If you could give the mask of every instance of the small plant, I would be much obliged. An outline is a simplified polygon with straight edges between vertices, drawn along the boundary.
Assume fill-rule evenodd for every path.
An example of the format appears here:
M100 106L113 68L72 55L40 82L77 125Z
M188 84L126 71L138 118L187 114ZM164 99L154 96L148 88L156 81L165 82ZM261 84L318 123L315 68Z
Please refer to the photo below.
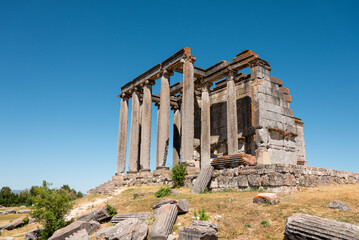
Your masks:
M157 198L161 198L167 196L171 194L171 189L167 184L165 187L161 187L156 193L155 191L155 195Z
M202 206L202 209L199 209L197 214L196 210L194 213L194 217L198 220L206 221L209 220L209 217L205 212L204 208Z
M24 224L28 224L29 222L29 217L25 217L23 220Z
M251 228L251 225L249 224L245 224L244 227L249 228Z
M270 224L268 221L264 220L261 222L261 224L263 227L267 227L271 225Z
M117 213L116 209L110 205L108 203L106 206L107 213L112 217L116 215Z
M170 176L174 184L174 187L180 187L184 185L185 177L186 173L187 175L185 163L181 162L173 166L172 171L171 169L171 174Z

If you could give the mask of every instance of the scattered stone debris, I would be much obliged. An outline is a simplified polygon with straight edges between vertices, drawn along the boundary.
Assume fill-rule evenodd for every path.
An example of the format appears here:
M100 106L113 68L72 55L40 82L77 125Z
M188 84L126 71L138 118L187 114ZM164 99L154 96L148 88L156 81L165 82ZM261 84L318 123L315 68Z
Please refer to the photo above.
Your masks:
M177 206L178 210L178 214L184 214L188 212L189 210L189 205L187 200L185 199L175 200L169 199L171 200L166 200L155 203L156 204L152 207L153 209L155 214L156 214L158 209L164 205L167 204L175 204Z
M102 229L97 232L96 237L97 238L103 238L111 240L113 239L120 240L142 240L146 239L148 232L148 225L145 223L137 219L130 218L122 221L118 223L114 226Z
M258 193L253 199L253 203L270 203L271 205L275 204L279 202L279 199L278 199L276 194L272 193Z
M69 237L65 238L65 240L90 240L90 238L86 230L87 229L82 229L78 231L73 234Z
M218 238L218 229L217 225L213 223L210 221L192 221L190 225L186 226L180 233L179 238L181 240L217 240Z
M132 213L118 214L112 217L111 222L112 224L116 224L127 219L137 219L143 222L146 222L147 224L148 220L154 215L150 212L141 212L139 213Z
M25 238L25 240L38 240L40 236L40 229L37 229L30 231L26 233Z
M166 204L161 206L156 212L155 220L153 224L152 225L150 233L150 238L153 240L158 240L167 239L167 238L170 234L172 232L172 228L176 220L178 212L178 209L177 204L172 204L168 203Z
M0 229L2 229L11 230L25 225L24 218L25 220L26 216L22 216L13 221L8 224L6 224L0 227Z
M308 240L324 239L353 240L359 239L359 226L347 223L345 223L318 217L306 214L297 213L292 216L288 218L284 234L289 240L305 239Z
M207 187L211 179L214 168L210 165L203 166L194 184L194 186L192 190L192 193L194 193L198 194L206 190Z
M331 201L328 206L329 208L336 209L343 211L352 211L352 210L348 205L343 202L335 200L336 201Z
M83 221L74 221L74 222L67 226L63 228L56 231L49 239L50 240L62 240L68 237L74 233L82 229L87 229L85 230L89 233L87 234L91 234L99 228L100 228L100 224L98 222L94 221L87 222Z
M103 222L110 219L112 217L108 214L106 206L101 208L97 209L84 214L77 218L76 220L80 221L84 221L87 222L92 221Z
M32 210L28 209L23 209L25 210L19 210L15 213L20 214L27 214L32 213Z
M14 209L7 209L9 210L0 211L0 215L13 214L17 213L16 212L16 210Z

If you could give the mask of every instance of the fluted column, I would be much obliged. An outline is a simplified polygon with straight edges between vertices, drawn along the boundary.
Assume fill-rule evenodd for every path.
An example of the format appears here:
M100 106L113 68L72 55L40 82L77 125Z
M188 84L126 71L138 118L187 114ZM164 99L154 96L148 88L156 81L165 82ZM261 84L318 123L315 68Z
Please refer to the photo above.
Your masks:
M209 95L211 83L205 83L201 90L202 90L201 105L201 169L205 166L210 164L210 111L210 99Z
M118 144L117 153L117 164L116 175L121 175L125 173L126 161L127 136L128 115L128 97L126 94L122 93L120 97L121 97L120 115L119 126Z
M151 129L152 107L152 86L154 82L150 80L147 80L144 86L143 92L142 109L141 116L142 114L141 121L141 137L140 160L140 171L150 171L150 158L151 136Z
M181 141L180 137L181 127L181 120L180 111L179 107L173 107L174 114L173 121L173 166L174 166L180 162L180 149Z
M169 142L170 118L170 76L173 75L173 72L165 70L162 74L161 80L160 101L160 107L157 126L158 129L157 134L158 132L157 139L158 137L157 144L158 142L157 149L157 161L156 169L163 169L167 167L165 167Z
M194 68L193 64L196 59L195 57L191 56L184 60L183 67L183 85L182 108L182 115L181 113L182 121L182 126L181 147L181 162L189 162L193 161L193 153L194 131Z
M132 94L132 106L131 119L131 123L129 153L129 171L127 172L131 173L138 172L139 161L138 154L139 150L140 118L140 105L139 94L138 89L134 89L133 93Z
M227 82L227 139L228 151L228 155L237 154L238 152L238 138L237 134L238 130L237 123L237 116L236 95L236 91L235 86L234 77L236 73L235 71L229 70L228 74L226 78Z

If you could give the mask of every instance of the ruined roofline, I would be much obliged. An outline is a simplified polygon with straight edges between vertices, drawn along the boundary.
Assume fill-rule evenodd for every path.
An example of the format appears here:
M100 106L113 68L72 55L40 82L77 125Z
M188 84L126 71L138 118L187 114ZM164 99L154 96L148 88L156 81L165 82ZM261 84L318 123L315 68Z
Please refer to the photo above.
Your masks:
M269 63L259 58L259 55L250 50L244 50L233 58L231 63L223 60L211 66L204 70L204 69L194 66L194 72L195 78L202 80L196 81L195 88L207 82L214 82L226 76L227 72L231 70L238 71L243 69L249 67L251 62L255 60L260 60L264 62L269 67ZM175 71L181 73L183 72L183 60L191 56L191 49L187 47L177 52L173 55L161 63L156 65L147 71L140 75L130 82L124 85L121 89L122 93L129 93L131 89L137 86L140 86L145 83L146 80L156 80L160 78L160 74L165 70ZM180 91L181 86L176 85L173 91L170 92L176 93ZM121 93L117 96L120 97Z

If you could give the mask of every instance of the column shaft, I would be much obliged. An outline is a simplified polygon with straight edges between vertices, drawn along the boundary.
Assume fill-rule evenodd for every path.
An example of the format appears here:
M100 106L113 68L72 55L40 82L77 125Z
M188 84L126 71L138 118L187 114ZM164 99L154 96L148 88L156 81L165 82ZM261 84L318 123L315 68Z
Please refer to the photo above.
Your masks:
M139 147L140 116L140 108L139 93L135 90L132 94L132 102L131 123L130 141L129 150L129 172L137 172L138 170L139 161L138 157Z
M178 108L174 108L173 128L173 166L179 163L180 161L180 149L181 141L180 137L181 125L181 120L180 111Z
M238 130L237 123L237 115L236 96L236 92L234 78L234 72L230 72L227 76L227 136L228 154L230 155L239 153L238 152L238 138L237 134Z
M210 105L209 90L209 86L208 85L202 87L201 113L201 169L205 166L210 164Z
M152 107L152 85L147 83L144 87L143 100L142 106L141 129L141 138L140 161L140 170L145 171L150 171L150 157L151 135L151 129Z
M159 112L157 138L158 138L157 153L158 153L157 160L157 164L156 168L164 168L166 163L167 154L169 142L170 119L170 73L166 71L162 74L161 80L160 101L160 108Z
M183 86L182 109L182 115L181 113L182 121L182 126L181 147L181 161L186 162L193 161L193 153L194 131L194 70L193 63L196 59L190 55L185 61L183 65Z
M119 175L124 174L126 165L126 157L127 139L127 135L128 115L128 98L125 96L121 96L120 116L119 127L118 143L117 156L117 166L116 175Z

